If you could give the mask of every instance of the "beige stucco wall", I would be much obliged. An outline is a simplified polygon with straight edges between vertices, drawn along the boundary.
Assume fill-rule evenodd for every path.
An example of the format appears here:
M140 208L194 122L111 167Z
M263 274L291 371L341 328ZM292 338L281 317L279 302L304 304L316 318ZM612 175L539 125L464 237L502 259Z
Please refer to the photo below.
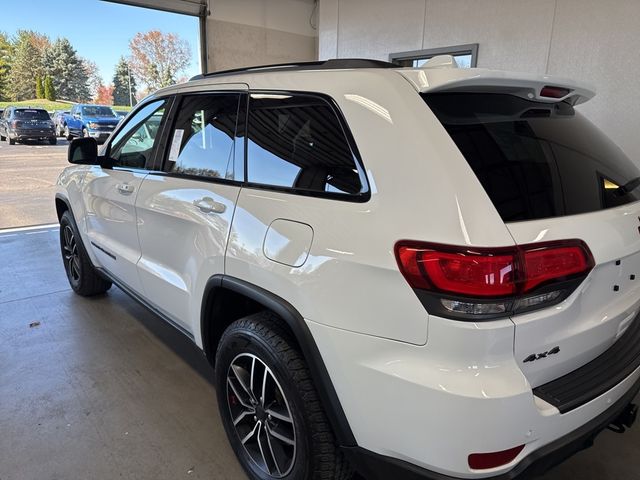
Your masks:
M579 108L601 127L631 156L640 162L640 136L636 132L640 117L640 96L636 79L640 74L640 0L324 0L320 0L319 19L319 55L321 59L340 57L367 57L387 60L390 53L479 42L478 66L483 67L567 76L591 83L599 93L593 100Z
M317 31L312 26L313 22L317 23L317 13L314 14L314 0L209 0L210 15L207 21L207 40L208 70L212 71L263 64L303 61L312 61L317 59Z

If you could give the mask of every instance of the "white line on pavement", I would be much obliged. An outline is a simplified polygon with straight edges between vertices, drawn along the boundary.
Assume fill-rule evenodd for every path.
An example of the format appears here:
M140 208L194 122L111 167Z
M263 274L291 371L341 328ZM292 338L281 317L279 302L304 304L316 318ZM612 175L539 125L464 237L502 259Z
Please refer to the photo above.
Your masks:
M43 230L50 229L53 227L58 227L58 224L53 223L51 224L37 225L33 226L23 227L0 229L0 235L11 233L20 232L24 232L36 230Z

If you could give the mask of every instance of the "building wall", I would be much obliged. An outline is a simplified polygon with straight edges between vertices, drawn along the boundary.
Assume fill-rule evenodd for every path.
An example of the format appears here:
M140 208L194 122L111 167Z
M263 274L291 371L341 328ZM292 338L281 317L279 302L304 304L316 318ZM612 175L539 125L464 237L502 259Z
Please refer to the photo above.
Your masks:
M317 13L314 9L314 0L209 0L210 15L207 20L207 40L208 70L213 71L254 65L300 61L311 61L317 59L317 31L312 27L311 22L317 23Z
M640 98L637 79L640 74L640 1L633 0L341 0L320 0L319 17L319 59L342 57L364 57L388 60L390 53L472 43L479 43L478 66L482 67L558 75L589 82L597 91L596 97L579 108L612 137L629 155L640 163L640 136L636 132L640 117Z

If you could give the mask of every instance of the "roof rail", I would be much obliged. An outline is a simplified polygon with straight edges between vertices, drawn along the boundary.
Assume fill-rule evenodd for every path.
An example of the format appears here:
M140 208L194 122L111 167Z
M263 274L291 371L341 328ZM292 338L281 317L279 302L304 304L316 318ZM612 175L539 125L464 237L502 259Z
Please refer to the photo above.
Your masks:
M213 77L243 73L268 72L311 70L344 69L371 68L399 68L398 65L384 61L369 59L357 59L332 59L324 61L304 62L276 64L248 67L227 70L197 75L191 78L190 81Z

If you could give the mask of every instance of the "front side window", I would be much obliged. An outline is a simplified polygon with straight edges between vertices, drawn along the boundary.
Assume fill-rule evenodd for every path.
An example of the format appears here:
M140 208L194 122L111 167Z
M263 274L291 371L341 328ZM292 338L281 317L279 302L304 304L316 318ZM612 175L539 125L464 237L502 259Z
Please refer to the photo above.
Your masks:
M158 100L148 104L136 112L116 135L109 148L109 154L114 166L134 168L143 168L151 158L161 124L165 114L166 100Z
M368 192L365 176L350 147L341 124L334 110L327 101L319 97L301 94L288 95L253 93L250 98L248 134L248 167L247 176L249 183L284 188L304 192L344 195L359 195Z
M229 180L242 179L242 169L238 164L244 161L243 156L238 154L238 162L235 158L236 132L241 95L236 93L218 93L214 94L185 96L182 101L172 138L165 170L171 173L211 178L221 178Z

